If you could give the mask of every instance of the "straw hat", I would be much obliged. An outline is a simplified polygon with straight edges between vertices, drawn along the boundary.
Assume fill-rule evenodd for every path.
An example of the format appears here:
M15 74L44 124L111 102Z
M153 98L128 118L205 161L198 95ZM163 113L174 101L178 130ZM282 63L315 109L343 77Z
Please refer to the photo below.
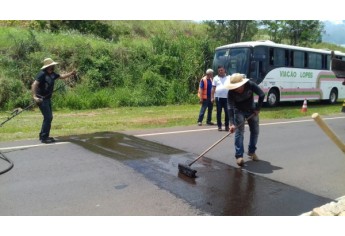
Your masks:
M233 90L240 87L245 84L245 83L249 81L249 79L243 78L246 76L243 74L235 73L231 75L229 79L225 85L225 89L226 88L230 90Z
M57 65L58 63L53 61L51 58L45 58L43 62L44 65L43 66L41 69L44 69L50 66Z

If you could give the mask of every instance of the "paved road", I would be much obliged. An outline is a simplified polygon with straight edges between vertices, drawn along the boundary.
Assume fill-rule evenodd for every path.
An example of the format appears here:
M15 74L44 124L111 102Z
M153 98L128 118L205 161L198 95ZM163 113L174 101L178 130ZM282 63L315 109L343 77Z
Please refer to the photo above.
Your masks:
M233 149L233 137L228 138L193 166L198 172L198 178L191 179L178 175L177 164L191 160L226 133L217 131L214 127L184 127L115 133L109 132L69 137L59 137L61 142L51 145L42 145L35 141L25 141L6 143L0 143L0 149L6 156L14 161L15 166L11 171L0 176L0 215L7 215L298 215L328 202L345 194L345 188L342 182L345 176L345 156L322 132L310 118L278 123L262 122L258 153L261 158L260 162L247 162L242 170L236 167ZM345 140L344 123L345 115L339 117L325 120L343 141ZM6 163L0 160L0 169L5 168Z

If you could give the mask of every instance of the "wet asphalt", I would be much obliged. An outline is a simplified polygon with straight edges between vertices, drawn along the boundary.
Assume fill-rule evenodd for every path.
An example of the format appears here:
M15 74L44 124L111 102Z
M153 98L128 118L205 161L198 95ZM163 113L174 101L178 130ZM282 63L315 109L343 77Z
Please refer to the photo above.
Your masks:
M263 177L257 176L242 169L229 166L220 162L205 158L192 166L193 169L197 170L197 178L191 178L179 173L177 167L179 163L185 164L194 159L195 155L167 146L120 133L97 133L99 134L76 136L65 140L78 144L91 151L120 161L143 175L158 186L185 200L193 206L208 214L215 215L257 216L298 215L310 210L312 208L330 201L330 199L318 196L296 188Z

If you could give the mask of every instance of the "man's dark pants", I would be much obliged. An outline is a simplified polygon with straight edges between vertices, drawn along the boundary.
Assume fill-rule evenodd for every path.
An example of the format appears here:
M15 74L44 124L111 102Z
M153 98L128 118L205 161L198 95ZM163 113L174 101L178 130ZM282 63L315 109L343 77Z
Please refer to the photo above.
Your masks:
M229 127L229 120L228 107L227 98L222 98L216 97L217 115L217 124L218 128L221 128L222 126L222 119L221 121L222 115L222 110L224 110L225 116L224 124L226 129L227 128Z
M40 140L44 140L48 138L50 134L51 125L53 118L52 108L51 103L51 99L43 99L42 103L39 106L41 112L43 116L43 121L39 137Z
M211 99L203 99L202 105L200 111L198 119L198 122L202 122L203 120L206 109L208 109L207 118L207 123L210 123L212 118L213 102L212 104Z

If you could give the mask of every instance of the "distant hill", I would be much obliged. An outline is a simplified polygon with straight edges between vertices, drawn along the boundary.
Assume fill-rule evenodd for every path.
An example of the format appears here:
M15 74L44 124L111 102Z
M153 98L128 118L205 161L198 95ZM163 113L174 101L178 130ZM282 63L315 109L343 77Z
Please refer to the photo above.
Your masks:
M324 22L325 26L325 32L322 37L322 41L325 42L336 44L345 47L345 21L343 21L343 24L335 24L330 21L326 21Z

